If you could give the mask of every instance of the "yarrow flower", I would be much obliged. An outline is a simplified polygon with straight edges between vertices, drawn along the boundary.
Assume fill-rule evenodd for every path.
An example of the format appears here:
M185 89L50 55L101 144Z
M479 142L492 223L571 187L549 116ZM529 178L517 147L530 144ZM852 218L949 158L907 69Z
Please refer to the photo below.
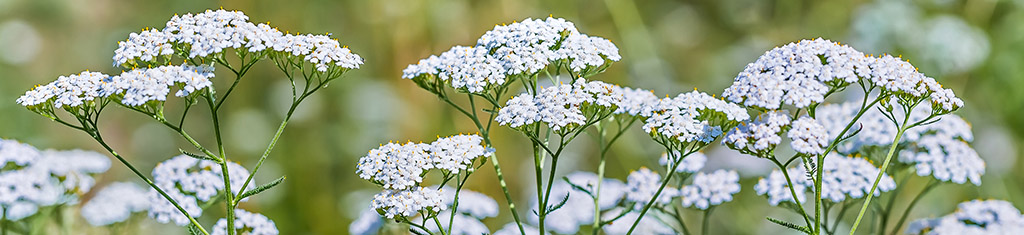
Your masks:
M360 211L359 217L350 223L349 228L349 234L356 235L371 235L378 234L378 232L383 225L384 221L379 213L372 207L368 207Z
M552 186L548 207L550 208L560 204L563 198L566 203L556 210L550 211L545 218L546 229L562 234L574 234L578 232L580 226L592 223L594 219L595 207L593 199L589 193L593 193L600 197L598 204L600 210L607 210L615 207L625 194L625 184L615 179L603 179L599 193L597 189L597 175L591 172L574 172L565 176L569 183L562 181L555 182ZM529 222L535 225L539 223L539 215L529 215ZM534 210L538 210L540 204L534 199L531 206Z
M870 82L877 86L881 87L889 92L900 95L908 95L920 99L930 99L933 109L941 113L946 113L954 111L964 105L963 101L954 95L952 90L943 88L932 78L928 77L916 70L918 69L908 62L896 57L889 55L885 55L876 59L871 65L871 71Z
M148 197L146 189L133 183L123 182L116 182L105 187L91 199L82 206L81 211L82 215L88 223L94 226L104 226L127 221L133 213L147 211L150 207L150 201Z
M209 202L225 190L225 186L222 169L218 163L208 160L201 160L184 155L179 155L157 165L152 172L154 183L162 189L192 216L197 217L202 214L202 210L199 206L199 202ZM152 203L152 207L149 212L149 216L162 223L172 222L183 226L189 223L188 218L181 214L176 207L168 201L154 189L150 189L149 196ZM236 194L243 190L242 185L250 174L244 167L233 162L228 162L228 171L232 193ZM245 190L253 189L255 185L251 184Z
M699 142L708 143L722 134L722 129L732 127L724 123L737 122L747 120L749 116L745 109L735 104L721 100L695 90L695 91L681 94L673 98L663 98L652 106L653 111L650 116L645 117L643 129L653 136L662 136L674 141L685 143Z
M471 216L459 213L455 214L453 219L450 211L440 212L437 218L442 227L439 229L436 223L426 223L426 228L432 233L437 233L442 229L447 230L450 223L452 227L449 234L456 235L469 235L488 234L490 231L485 224L478 219ZM410 228L421 233L428 233L418 228ZM414 223L422 223L422 219L418 217Z
M515 223L508 223L499 230L494 232L493 235L516 235L521 234L532 235L536 235L541 234L537 228L527 225L522 225L523 229L524 230L520 230L518 225Z
M779 109L784 104L802 108L824 101L825 95L830 89L847 85L858 81L859 77L867 77L871 75L870 65L874 60L851 47L820 38L811 40L803 40L772 49L753 62L749 64L736 77L734 83L723 92L723 97L740 104L768 109Z
M444 202L444 195L440 190L423 187L417 187L412 189L400 190L385 190L380 193L376 194L371 202L371 206L383 214L386 218L391 219L410 217L420 212L440 212L448 208Z
M783 202L796 203L793 199L793 194L790 189L791 185L787 181L784 174L779 170L775 170L766 178L761 178L754 188L758 195L764 195L768 198L769 202L772 206L776 206ZM807 182L807 178L803 176L806 172L800 167L795 168L789 168L787 171L790 176L790 180L794 181L792 190L796 192L797 199L801 202L806 202L806 197L805 193L808 185L813 184Z
M726 202L732 201L733 195L740 191L739 176L737 172L733 170L722 170L721 169L708 174L701 172L694 177L692 184L684 186L679 192L682 199L682 205L685 207L694 207L703 210L707 209L712 206L719 205Z
M140 64L155 64L157 58L168 57L178 51L189 58L206 57L220 53L229 48L250 52L262 52L269 50L295 56L303 56L304 60L310 63L320 72L327 72L329 68L336 67L347 69L357 69L363 62L362 58L355 54L327 35L299 35L285 34L267 24L253 24L245 14L239 11L207 10L203 13L178 15L173 16L162 30L151 29L138 33L132 33L126 41L119 42L114 57L114 66L136 66Z
M48 110L50 105L54 108L74 108L101 98L116 96L120 103L129 106L140 106L152 101L165 101L172 88L178 88L175 96L184 97L213 85L209 78L214 76L212 66L197 66L183 65L181 66L161 66L154 68L143 68L131 70L116 76L110 76L96 72L84 72L77 75L61 76L57 80L45 85L37 87L27 92L17 100L18 103L33 110Z
M659 164L666 167L667 171L675 168L677 173L694 173L698 171L703 168L707 160L707 156L701 152L695 152L687 156L682 159L678 168L673 166L674 162L669 159L669 153L663 153L659 160ZM675 150L673 156L678 157L680 156L680 153Z
M961 117L951 114L939 115L936 122L907 129L899 143L898 162L912 165L920 176L931 175L938 180L962 184L968 181L979 186L985 170L985 162L967 142L974 140L970 125ZM877 110L869 110L858 120L857 125L860 129L857 135L839 145L838 151L848 153L855 153L868 146L888 146L896 136L897 129L887 117ZM836 129L842 129L855 116L860 105L851 103L822 105L816 113L826 130L832 130L829 134L830 138L836 138ZM909 115L909 122L918 122L928 117L932 112L930 107L925 106L914 110Z
M403 78L414 80L419 85L437 94L440 85L448 85L462 92L481 93L506 84L510 81L507 77L534 74L546 68L551 64L560 61L564 62L569 70L579 73L579 77L584 77L593 72L601 71L612 62L621 59L616 46L607 39L580 34L572 23L563 19L550 17L545 20L527 19L521 22L505 25L499 25L479 38L475 46L456 46L438 56L433 55L407 67L403 72Z
M635 203L633 208L641 209L653 198L660 186L661 175L646 168L642 168L632 172L627 177L625 202ZM667 204L675 197L679 196L679 190L672 187L665 187L661 193L655 201L655 205L662 205Z
M863 158L843 156L834 153L830 153L823 167L819 166L822 171L822 198L835 202L841 202L849 198L854 199L864 197L871 189L879 169ZM774 205L784 201L794 202L789 194L789 185L779 170L774 170L769 177L761 179L755 187L758 194L768 196L770 202ZM804 177L802 173L807 172L803 165L789 170L791 179L795 185L794 189L803 203L805 189L814 189L814 182ZM897 187L892 177L884 173L878 184L878 187L873 196L878 196L883 192L889 192Z
M254 235L275 235L280 234L275 223L267 217L261 214L253 213L240 209L235 209L234 213L235 215L234 230L238 232L235 234L243 234ZM211 233L213 235L224 235L228 234L227 219L221 218L215 224Z
M788 133L788 137L792 139L791 146L798 153L809 155L816 155L824 153L825 149L829 145L828 133L824 126L819 123L815 119L808 116L803 116L793 122L791 128Z
M489 51L482 47L470 47L456 46L438 56L433 55L425 59L420 60L418 64L409 65L403 72L403 78L416 80L427 79L422 76L433 76L456 89L465 90L471 93L480 93L491 87L505 84L507 80L503 67L497 59L489 55ZM435 85L433 84L420 84L424 85Z
M101 154L79 150L69 151L58 151L52 150L40 151L30 145L11 140L0 140L0 168L4 168L0 173L0 208L4 208L8 220L16 221L35 214L42 207L56 205L68 205L78 203L79 196L88 192L95 183L92 174L102 173L108 169L110 164L109 160Z
M638 211L631 211L618 218L614 218L619 213L611 213L606 215L604 219L614 221L602 227L604 233L616 235L625 234L629 231L632 226L632 222L637 220L640 214ZM673 228L666 225L653 216L648 215L641 218L633 233L638 234L665 235L678 234Z
M906 233L909 234L928 234L932 235L973 234L983 235L992 234L1013 234L1024 230L1024 215L1009 202L1000 200L972 200L974 201L965 202L958 204L958 212L938 218L917 220L909 224Z
M458 135L439 139L433 143L427 144L410 142L405 144L389 143L371 151L365 156L360 158L356 173L363 179L369 180L381 185L386 189L394 189L398 190L407 189L422 182L423 173L432 169L446 170L452 173L456 173L467 168L476 158L490 156L494 151L484 147L482 137L475 135Z
M731 148L739 150L742 152L759 153L774 149L782 140L781 134L790 124L790 117L788 113L784 111L771 111L760 114L755 120L739 125L725 134L723 143Z
M563 84L542 89L535 95L524 93L510 99L505 107L501 108L495 119L499 124L514 128L518 128L540 122L545 123L553 130L566 132L575 127L583 126L590 122L596 121L591 119L609 114L615 111L624 101L623 89L617 86L598 81L588 81L581 78L570 84Z
M458 192L458 212L466 214L479 219L498 216L498 205L495 200L484 194L466 189L463 189ZM445 204L450 207L452 207L454 203L456 195L456 189L444 185L441 190L444 195L443 199Z

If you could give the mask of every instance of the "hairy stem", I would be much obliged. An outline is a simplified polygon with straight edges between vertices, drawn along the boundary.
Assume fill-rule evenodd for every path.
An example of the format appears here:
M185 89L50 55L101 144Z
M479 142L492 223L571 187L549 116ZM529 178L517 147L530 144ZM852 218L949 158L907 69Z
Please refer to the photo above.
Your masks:
M811 226L811 221L801 203L797 193L793 186L794 184L791 178L785 165L784 165L773 155L770 159L782 172L786 180L789 187L788 187L793 199L799 210L801 215L809 227Z
M814 177L815 205L815 217L813 232L820 235L820 227L822 196L822 184L823 172L819 169L824 165L825 156L835 148L839 142L843 139L846 134L865 112L886 97L885 95L880 95L873 100L869 105L868 102L868 96L872 89L865 89L865 92L860 109L854 117L829 145L823 153L818 155L816 163L818 166L819 170L816 170L816 176Z

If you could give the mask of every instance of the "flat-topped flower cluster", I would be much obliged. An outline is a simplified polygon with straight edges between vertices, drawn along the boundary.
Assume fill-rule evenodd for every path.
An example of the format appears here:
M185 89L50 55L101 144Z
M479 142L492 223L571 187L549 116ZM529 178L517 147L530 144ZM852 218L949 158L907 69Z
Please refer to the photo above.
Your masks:
M449 137L441 138L429 144L411 142L404 144L389 143L371 151L365 156L360 158L356 172L360 177L382 186L385 190L375 196L372 204L375 209L383 211L385 216L390 219L409 217L421 211L431 211L435 213L446 209L442 199L443 193L441 188L431 188L418 186L424 181L423 176L430 170L439 170L446 174L457 174L461 171L470 170L473 163L477 158L487 158L494 151L483 146L483 139L476 135L456 135Z
M6 220L17 221L36 214L41 208L62 205L72 205L77 204L80 196L89 192L95 184L94 175L105 172L110 166L110 160L105 156L95 152L79 150L62 151L54 150L39 150L30 145L12 140L0 139L0 213L4 213Z

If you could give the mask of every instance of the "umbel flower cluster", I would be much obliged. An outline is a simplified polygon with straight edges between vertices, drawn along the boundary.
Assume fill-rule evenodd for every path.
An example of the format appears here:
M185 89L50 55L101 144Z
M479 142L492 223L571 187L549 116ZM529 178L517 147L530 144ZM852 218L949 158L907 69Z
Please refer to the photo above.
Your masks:
M482 137L475 135L456 135L449 137L441 138L429 144L409 142L405 144L389 143L371 151L365 156L360 158L356 172L360 177L382 186L385 190L374 196L372 207L380 212L389 219L401 220L414 215L419 212L430 213L436 213L446 209L444 201L444 189L439 187L433 188L420 186L429 170L439 170L445 175L458 174L462 171L472 171L473 164L477 158L485 158L491 155L494 151L484 147Z
M113 66L123 68L120 74L112 75L89 71L59 77L55 81L35 87L15 101L21 105L58 123L87 133L150 187L147 193L129 184L118 184L101 193L81 211L90 223L99 227L126 221L134 213L146 211L156 221L186 226L191 234L211 234L197 219L214 204L224 204L224 217L215 224L212 234L278 234L276 227L268 217L236 208L241 202L282 182L283 178L261 185L254 184L253 176L268 157L295 110L304 100L350 70L359 68L364 60L327 34L294 34L282 32L266 23L251 23L243 12L219 9L173 16L162 28L147 28L129 35L127 39L118 43L113 56ZM293 94L288 112L251 172L230 159L225 150L220 124L220 110L232 92L251 68L262 60L271 60L291 82ZM103 120L100 115L112 104L143 114L169 129L191 144L189 150L181 149L182 155L164 161L153 170L151 179L115 151L104 139L99 127ZM190 135L184 124L194 106L209 107L213 133L217 146L205 146ZM214 86L215 70L232 72L235 81L220 94ZM165 113L164 105L172 93L183 100L184 108L180 116ZM63 169L53 173L68 184L92 185L91 179L64 176L74 169ZM28 201L45 206L53 204L52 200L18 196L10 201ZM63 109L68 115L57 114Z
M808 234L834 234L847 209L862 206L850 232L856 231L872 199L886 192L901 192L892 175L908 169L920 175L935 178L918 197L943 182L980 184L985 164L968 143L972 138L969 125L951 113L965 105L961 99L900 57L866 55L849 46L822 39L803 40L772 49L745 67L720 97L697 91L659 99L652 92L590 80L620 58L610 41L578 33L574 25L562 19L550 18L498 26L484 34L473 47L457 46L437 56L432 56L406 68L403 75L461 112L475 123L487 147L491 121L524 134L532 143L537 177L537 197L531 200L531 213L524 222L518 215L495 156L493 164L515 222L507 224L496 234L539 233L577 234L583 225L591 224L590 231L655 234L688 233L680 208L693 208L709 214L713 207L732 200L732 196L741 189L737 172L723 169L700 172L706 157L698 151L721 138L724 146L771 162L780 168L754 185L755 192L768 198L770 205L788 207L799 214L805 225L769 218L771 222ZM625 182L604 179L605 150L634 122L642 123L642 129L669 153L658 160L664 171L641 168L629 174ZM555 182L558 159L569 141L593 128L601 147L596 177L577 172ZM457 217L443 218L430 225L437 209L407 223L415 233L457 233L440 229ZM860 102L828 104L829 96L858 88L862 93ZM405 181L396 181L404 187L420 185L423 173L411 168ZM835 223L823 223L832 208L844 207ZM470 107L457 104L451 91L467 94ZM510 97L505 95L516 81L522 84L524 92ZM545 88L538 84L544 76L553 84ZM393 184L362 176L387 188ZM569 74L572 79L561 83L561 73ZM878 229L885 232L889 221L883 221ZM893 218L893 210L886 210L883 218ZM894 229L900 229L905 219L898 220ZM650 211L656 219L643 219ZM456 178L455 184L461 185L465 178ZM483 106L473 102L478 99L486 101ZM565 50L576 46L585 50Z
M31 217L35 215L44 208L53 208L78 204L80 197L85 194L90 192L95 183L93 176L107 171L110 166L110 160L100 153L81 150L60 151L56 150L40 150L30 145L13 140L0 139L0 214L4 215L5 220L29 222Z

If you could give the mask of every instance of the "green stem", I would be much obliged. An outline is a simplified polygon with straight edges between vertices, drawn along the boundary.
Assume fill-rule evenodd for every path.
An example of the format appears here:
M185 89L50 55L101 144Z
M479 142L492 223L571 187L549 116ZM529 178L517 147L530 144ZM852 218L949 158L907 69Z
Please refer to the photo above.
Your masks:
M438 231L443 235L446 234L444 229L443 228L441 223L440 222L437 218L439 216L434 216L432 220L434 221L436 226L438 227ZM453 214L455 213L453 212L452 212Z
M837 229L839 224L842 220L846 212L847 212L850 207L854 205L853 203L848 203L844 201L842 206L838 214L836 219L833 223L831 227L831 231L833 232L837 231Z
M297 104L293 104L284 118L280 124L278 129L273 137L267 147L250 174L242 185L242 188L236 196L235 203L237 204L241 200L242 200L241 196L244 192L246 187L250 184L253 178L264 162L269 155L271 153L288 123L289 120L297 106Z
M667 175L657 191L641 211L641 212L631 226L630 230L627 233L627 235L632 234L639 222L643 217L646 213L657 200L660 195L666 186L669 182L684 158L689 155L697 151L691 151L693 152L688 152L681 156L679 158L673 165L672 169L668 171ZM674 151L670 149L669 152L670 158Z
M813 232L820 235L820 227L822 196L822 184L823 172L820 170L824 164L825 156L835 148L854 124L856 124L860 117L868 110L887 96L883 95L880 95L869 104L867 103L868 99L868 94L874 89L865 89L864 97L859 111L857 114L836 137L830 144L823 153L818 155L816 163L818 166L816 172L816 177L814 178L815 204L815 219Z
M228 168L228 159L225 152L219 120L219 113L212 88L207 94L207 99L214 127L214 131L219 153L221 172L224 183L226 216L227 226L227 235L233 235L236 233L234 223L235 222L234 209L236 204L234 199L234 195L231 186L229 169ZM245 188L238 190L241 192Z
M0 213L0 235L7 235L7 209L6 207L0 207L0 210L2 210L2 213Z
M702 235L707 235L708 233L708 225L710 220L709 219L711 213L714 208L715 207L709 207L708 209L704 211L702 225L701 231L702 229Z
M891 234L895 235L898 234L906 219L910 212L920 200L927 193L933 189L941 183L933 179L929 183L923 190L923 191L914 198L905 210L898 221Z
M782 172L786 180L789 187L788 187L795 203L799 209L800 213L808 226L811 226L811 221L801 203L799 199L798 195L793 186L794 184L789 174L788 173L788 169L782 163L778 161L774 154L770 159Z
M879 172L875 180L871 189L866 196L866 199L851 230L850 235L854 235L857 228L873 197L873 194L877 188L878 184L889 165L892 157L895 151L898 146L899 141L906 130L910 125L905 125L899 129L896 136L891 144L890 148ZM906 117L909 118L909 113ZM906 123L906 120L903 122Z
M599 132L600 158L598 169L597 185L594 198L595 214L592 229L592 234L597 235L601 227L600 220L600 210L601 210L599 202L605 170L607 153L610 149L610 146L620 137L624 134L626 129L627 129L638 119L633 118L624 126L622 126L620 121L620 127L617 134L610 139L607 144L604 144L604 138L606 134L606 130L599 122L596 126Z
M124 165L130 169L133 173L139 177L173 205L185 216L189 219L190 223L194 225L205 235L210 235L199 222L193 217L162 189L154 183L154 182L144 175L120 155L113 150L110 146L105 143L97 130L96 129L92 135L95 140L99 143L110 153Z
M537 146L541 144L536 142L532 145L534 145L535 174L536 178L538 203L538 214L539 218L538 227L541 235L545 234L545 220L546 214L545 212L548 206L544 200L543 191L543 171L541 153L540 148Z
M677 221L680 225L683 230L683 234L687 235L691 234L688 230L688 229L683 220L681 211L679 209L678 205L674 205L673 207L674 213L675 211L674 216Z

